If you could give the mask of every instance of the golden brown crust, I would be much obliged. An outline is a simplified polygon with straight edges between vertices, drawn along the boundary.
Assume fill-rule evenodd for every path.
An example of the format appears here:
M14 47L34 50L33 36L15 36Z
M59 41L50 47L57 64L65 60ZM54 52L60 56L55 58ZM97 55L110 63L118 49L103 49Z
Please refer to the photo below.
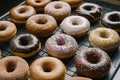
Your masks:
M120 41L118 33L114 30L107 28L98 28L94 30L90 33L89 38L90 45L94 46L95 47L101 48L103 50L108 51L112 51L117 50L115 49L119 47L119 41Z
M25 0L27 5L29 5L35 8L37 12L38 11L43 11L45 6L52 1L50 0Z
M30 6L26 5L21 5L23 6L17 6L11 9L10 12L10 17L11 21L13 21L15 23L20 23L18 24L22 23L21 24L25 23L27 19L31 16L36 14L36 12L34 8Z
M26 61L23 59L19 57L15 56L8 56L10 57L6 57L0 60L0 71L1 69L0 74L0 80L26 80L28 76L29 71L29 67Z
M71 77L67 80L92 80L92 79L84 77Z
M58 59L53 57L43 57L41 58L40 58L36 60L31 64L30 69L30 78L33 80L64 80L65 75L66 71L65 65Z
M80 5L82 4L83 0L58 0L60 1L67 2L71 7L72 8L76 8Z
M57 22L56 21L53 17L46 14L37 14L39 15L35 15L31 17L27 20L26 27L29 32L37 36L38 37L45 37L51 35L55 30L57 26Z
M6 42L10 40L12 39L10 38L12 38L16 35L17 29L15 25L11 22L7 21L0 21L0 42Z

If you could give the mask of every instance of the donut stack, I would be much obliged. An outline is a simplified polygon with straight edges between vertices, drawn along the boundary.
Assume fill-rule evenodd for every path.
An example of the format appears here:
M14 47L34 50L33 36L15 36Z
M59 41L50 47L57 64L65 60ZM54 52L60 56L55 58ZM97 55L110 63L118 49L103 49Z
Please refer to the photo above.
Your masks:
M118 50L120 39L118 33L119 32L120 32L119 28L120 24L120 12L118 11L110 12L102 15L102 8L100 5L92 3L85 3L84 4L82 0L61 0L57 1L45 0L25 0L25 4L14 7L9 11L9 15L10 21L0 21L0 44L3 43L3 45L9 44L9 48L12 55L1 59L0 62L0 80L26 80L29 75L31 80L64 80L66 75L66 69L67 69L64 63L64 60L70 60L74 58L75 58L75 66L77 74L77 76L75 77L68 78L68 80L91 80L95 78L99 78L103 77L108 74L111 68L112 64L112 62L109 56L111 53L109 52L114 52ZM84 49L80 51L77 49L81 46L80 45L79 39L84 38L88 36L88 40L91 47L87 49ZM95 28L94 30L90 31L93 24L97 24L100 20L100 24L101 28ZM20 33L16 31L20 31L18 27L22 27L22 29L24 25L26 27L24 28L26 32L22 32ZM28 65L27 59L31 59L33 58L37 59L31 61L33 62ZM48 55L43 57L38 54L40 54L42 51ZM39 59L35 57L39 55L40 56ZM44 48L46 50L41 50ZM1 54L3 52L1 51L0 51ZM74 14L71 12L75 12Z

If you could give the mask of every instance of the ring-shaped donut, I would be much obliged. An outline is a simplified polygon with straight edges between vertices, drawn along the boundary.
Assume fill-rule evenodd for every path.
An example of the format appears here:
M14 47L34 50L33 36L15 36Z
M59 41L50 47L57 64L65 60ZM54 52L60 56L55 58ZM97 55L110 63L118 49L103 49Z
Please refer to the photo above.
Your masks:
M43 58L39 58L32 63L30 67L30 76L31 80L64 80L65 75L66 71L66 68L64 64L63 65L63 61L62 63L59 59L52 57L41 57Z
M27 34L29 33L25 34L21 34L13 38L10 43L10 50L13 54L17 56L24 57L25 58L26 57L30 57L34 55L39 52L39 51L41 47L41 43L39 42L38 38L31 34Z
M48 54L58 58L61 59L69 58L69 57L73 56L76 52L78 48L77 42L76 41L73 37L66 34L56 34L52 36L46 41L45 46L46 50Z
M98 48L90 48L80 51L79 55L78 56L75 61L75 66L77 70L77 73L80 75L82 75L93 78L99 78L105 76L109 71L111 67L111 60L107 53L102 50Z
M112 11L114 12L109 12L105 14L102 18L100 22L101 27L104 27L113 29L117 31L118 32L120 32L120 11Z
M81 16L70 16L66 18L65 18L60 25L62 31L65 33L75 37L81 37L85 35L86 35L90 28L90 22L85 18Z

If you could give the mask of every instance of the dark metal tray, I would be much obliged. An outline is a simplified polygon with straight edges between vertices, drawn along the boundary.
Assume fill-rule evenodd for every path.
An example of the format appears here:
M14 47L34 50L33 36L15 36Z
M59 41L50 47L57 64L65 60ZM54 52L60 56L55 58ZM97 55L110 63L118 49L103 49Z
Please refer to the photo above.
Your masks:
M107 75L102 78L98 79L93 79L96 80L113 80L113 79L116 74L120 64L120 47L117 52L116 50L115 54L114 52L112 56L111 55L112 63L112 67L109 73L107 74L109 75ZM74 61L77 56L76 54L75 56L74 56L71 58L64 60L62 60L64 63L67 69L66 76L65 75L65 80L67 80L69 77L74 76L78 76L76 72L76 67L75 69ZM119 5L115 5L103 2L104 1L96 0L84 0L84 2L87 2L96 3L102 6L103 8L103 15L108 12L116 10L120 11L120 9L116 7L120 7ZM29 65L36 59L43 56L49 56L46 52L44 46L45 42L47 38L44 38L40 39L40 40L42 44L42 47L39 53L36 55L29 58L24 59L29 63ZM83 49L85 49L89 47L88 36L88 35L82 38L76 38L77 41L79 46L78 52ZM5 43L7 44L0 44L0 48L2 52L2 58L8 56L12 55L9 50L9 43ZM28 33L25 28L25 25L16 25L18 30L17 35L23 33ZM0 16L0 20L3 20L10 21L9 16L9 9L7 9L5 14ZM99 27L99 22L91 25L91 30L95 29L95 28ZM61 31L58 25L57 31L56 29L55 34L57 33L61 33ZM20 3L19 5L21 5L25 3L24 1ZM72 15L74 15L75 11L73 9ZM0 8L4 6L5 5L1 6L0 4ZM11 5L13 4L11 2L10 6ZM11 6L12 9L13 6ZM118 78L114 79L116 80ZM13 5L15 6L17 5ZM1 12L0 14L2 14ZM29 78L28 80L30 80Z

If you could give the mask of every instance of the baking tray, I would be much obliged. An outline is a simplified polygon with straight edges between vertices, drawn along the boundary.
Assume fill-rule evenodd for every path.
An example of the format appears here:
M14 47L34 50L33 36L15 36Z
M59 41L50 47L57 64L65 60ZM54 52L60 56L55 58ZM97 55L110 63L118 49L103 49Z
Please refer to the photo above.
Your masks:
M62 60L63 61L65 65L67 70L65 78L65 80L68 80L69 77L74 76L78 76L76 72L76 70L74 62L76 57L77 57L77 53L80 51L84 49L87 49L89 47L88 36L87 34L87 36L80 38L76 38L76 39L78 43L79 47L78 51L74 56L68 59ZM116 74L120 64L120 47L115 53L111 53L114 55L110 56L112 60L112 66L110 72L107 74L109 75L107 75L102 78L98 79L93 79L96 80L113 80L113 79ZM112 4L109 4L104 2L100 0L84 0L84 2L87 2L96 3L102 6L103 8L103 15L108 12L117 10L120 11L120 9L115 7L120 7L120 6ZM24 59L28 62L29 65L36 59L40 57L46 56L50 56L46 53L46 51L44 47L45 41L46 41L48 37L46 38L44 38L40 39L41 43L42 43L42 47L40 51L37 55L32 56L32 57ZM2 58L7 56L11 56L12 55L10 51L9 50L9 43L4 43L6 44L0 44L0 48L2 52ZM18 30L17 35L24 33L29 33L26 30L25 25L16 25ZM0 16L0 20L3 20L10 21L9 16L9 10L7 9L5 14ZM91 30L95 29L95 28L99 27L99 22L96 23L91 25ZM61 33L61 31L59 27L59 25L54 34ZM25 4L25 3L23 0L20 4L19 2L19 5ZM71 15L74 15L75 13L74 9ZM11 4L9 5L12 5L16 6L17 5ZM4 6L5 5L1 6L0 4L0 8ZM29 80L30 80L30 78L26 79ZM14 6L10 7L12 8Z

